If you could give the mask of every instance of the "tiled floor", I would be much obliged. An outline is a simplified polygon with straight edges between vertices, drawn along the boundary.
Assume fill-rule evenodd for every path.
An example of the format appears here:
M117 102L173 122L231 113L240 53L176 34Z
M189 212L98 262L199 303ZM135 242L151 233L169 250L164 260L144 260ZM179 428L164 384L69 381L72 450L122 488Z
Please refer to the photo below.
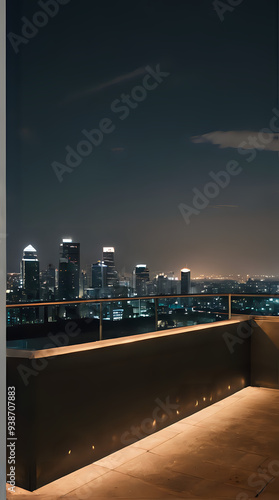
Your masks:
M100 500L121 499L192 499L215 500L219 499L244 500L256 498L263 500L279 500L279 391L275 390L249 387L228 398L138 442L112 455L41 488L35 492L31 493L18 489L15 494L9 494L8 498L16 497L16 500L47 499L83 500L88 499Z

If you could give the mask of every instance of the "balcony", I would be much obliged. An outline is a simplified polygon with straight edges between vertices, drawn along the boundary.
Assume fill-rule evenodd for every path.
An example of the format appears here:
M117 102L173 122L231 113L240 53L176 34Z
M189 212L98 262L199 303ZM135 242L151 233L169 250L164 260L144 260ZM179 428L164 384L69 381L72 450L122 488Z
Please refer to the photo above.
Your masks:
M279 410L279 320L276 316L251 314L259 311L276 313L276 296L210 296L161 297L62 303L8 305L14 322L8 329L8 385L16 387L17 470L16 479L19 495L48 495L53 498L53 491L61 491L66 497L83 498L118 496L147 498L209 498L209 485L214 498L236 498L237 493L257 492L246 474L256 474L261 464L275 468L279 457L279 444L276 424ZM129 302L130 317L118 318L112 311L126 308L118 303ZM273 494L278 484L275 475L260 495ZM67 490L66 482L74 486ZM128 496L127 491L137 491ZM179 309L180 315L172 312Z

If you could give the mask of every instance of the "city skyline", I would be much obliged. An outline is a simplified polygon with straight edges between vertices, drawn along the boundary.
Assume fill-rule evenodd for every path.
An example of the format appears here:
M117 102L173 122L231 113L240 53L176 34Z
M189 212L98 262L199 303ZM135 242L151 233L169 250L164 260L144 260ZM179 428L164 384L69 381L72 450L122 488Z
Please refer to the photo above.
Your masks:
M222 302L222 294L249 294L253 293L270 295L279 293L279 278L263 276L253 277L246 276L210 278L204 276L191 278L191 269L183 267L178 278L173 272L156 274L151 272L146 264L135 264L132 273L118 271L115 261L116 248L112 247L102 247L102 259L89 265L83 270L80 265L80 244L68 237L61 240L59 251L59 267L56 268L50 264L47 269L40 268L40 260L36 249L30 243L23 251L20 273L7 273L7 303L49 302L58 302L82 300L96 300L109 299L116 301L123 298L130 299L140 297L148 301L148 297L157 296L181 297L195 294L199 297L208 294L221 294L214 297ZM115 320L123 319L121 307L116 313ZM267 303L268 311L274 311L273 305L274 298L270 298L271 303ZM12 314L8 320L13 322L18 320ZM37 316L32 311L30 319L36 320ZM275 299L274 306L278 307L278 299ZM201 306L201 302L197 302L196 306ZM174 306L180 307L178 301ZM213 310L216 305L214 301Z
M182 266L176 270L174 269L167 269L166 266L160 270L152 269L148 263L141 264L144 261L135 261L131 268L127 268L125 265L120 268L116 260L115 267L120 276L129 276L132 280L133 272L136 267L146 266L151 277L154 278L160 274L164 274L167 276L173 274L178 280L182 271L191 271L191 280L208 279L217 280L235 279L244 280L250 278L264 279L267 278L274 279L279 278L279 274L267 274L258 272L254 274L252 273L224 273L212 274L204 272L200 273L193 272L193 271L190 265L188 269ZM47 269L51 264L57 271L59 268L59 252L61 252L61 247L63 243L71 243L81 245L75 238L69 236L60 240L57 251L56 262L51 262L47 258L44 263L40 258L40 252L33 245L29 243L26 248L20 250L21 257L19 261L18 268L7 272L7 274L16 274L21 273L21 268L22 256L27 250L33 249L40 263L41 271ZM103 257L104 250L109 250L111 249L118 259L118 249L112 246L101 246L99 254L95 257L92 258L90 262L83 262L80 258L80 272L85 271L88 267L99 263L104 264ZM79 255L82 257L82 250Z

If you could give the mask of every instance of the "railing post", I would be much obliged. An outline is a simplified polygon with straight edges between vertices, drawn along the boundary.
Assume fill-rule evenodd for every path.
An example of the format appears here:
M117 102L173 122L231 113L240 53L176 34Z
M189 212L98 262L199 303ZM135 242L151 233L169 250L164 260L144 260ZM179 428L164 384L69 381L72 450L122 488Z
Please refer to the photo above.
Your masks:
M44 324L47 324L48 322L48 306L44 305L46 306L43 306L44 312Z
M99 338L100 342L102 340L103 326L103 306L102 302L100 302L99 321Z
M156 298L154 299L155 315L155 329L157 332L158 328L158 298Z
M228 319L230 320L232 316L232 300L231 302L232 295L230 294L228 294Z

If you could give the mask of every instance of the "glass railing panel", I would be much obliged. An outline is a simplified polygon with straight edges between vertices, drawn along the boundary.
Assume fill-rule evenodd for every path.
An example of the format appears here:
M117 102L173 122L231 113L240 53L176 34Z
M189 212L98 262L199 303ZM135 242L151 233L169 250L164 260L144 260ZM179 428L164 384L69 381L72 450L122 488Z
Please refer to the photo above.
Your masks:
M46 346L59 347L63 345L71 345L146 333L201 324L205 324L229 319L229 295L214 296L210 295L191 296L165 296L118 299L112 299L88 302L84 301L59 303L30 304L7 307L7 335L8 347L31 349L42 349ZM279 296L248 295L238 296L231 296L231 309L232 315L246 315L279 316Z
M43 308L35 306L23 306L25 307L11 308L7 308L7 326L26 325L36 324L40 323L44 323L44 313Z
M167 297L167 298L158 298L158 330L161 330L171 328L176 328L200 324L204 324L228 319L228 297Z
M273 297L256 296L250 297L249 296L237 297L232 296L232 314L243 314L247 315L268 316L279 316L279 298Z
M139 299L130 299L119 301L104 302L102 307L103 309L103 339L109 339L151 332L155 330L155 299L150 299L141 298Z
M60 347L91 342L99 340L100 308L100 303L86 304L88 303L77 304L73 304L11 308L7 308L7 319L8 323L7 334L7 348L28 349L33 350Z

